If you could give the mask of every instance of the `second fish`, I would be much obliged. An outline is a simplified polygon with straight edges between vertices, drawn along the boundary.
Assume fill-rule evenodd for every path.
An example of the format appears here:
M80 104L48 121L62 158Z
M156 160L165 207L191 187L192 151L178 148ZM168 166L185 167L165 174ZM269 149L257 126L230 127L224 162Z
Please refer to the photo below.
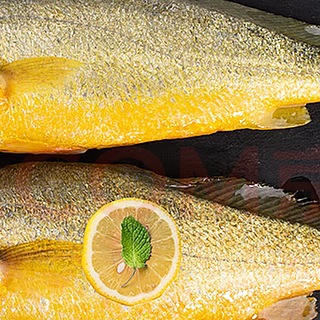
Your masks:
M317 43L307 31L311 29L296 21L271 15L225 1L198 2L194 3L182 0L110 0L106 1L92 0L75 2L70 0L16 1L2 0L0 6L0 150L12 152L82 152L90 148L99 148L132 144L155 140L179 138L208 134L221 130L231 130L244 128L263 129L291 127L308 123L310 119L304 104L320 101L319 70L319 51ZM283 26L288 26L287 37L279 33L276 27L283 18ZM305 42L293 40L294 30Z

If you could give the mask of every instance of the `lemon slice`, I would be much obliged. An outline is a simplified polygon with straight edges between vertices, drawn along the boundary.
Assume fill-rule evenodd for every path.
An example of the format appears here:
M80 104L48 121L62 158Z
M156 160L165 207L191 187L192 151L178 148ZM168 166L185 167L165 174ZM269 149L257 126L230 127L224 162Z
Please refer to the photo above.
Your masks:
M178 272L181 260L181 242L179 230L173 218L161 207L151 202L133 198L125 198L110 203L102 207L89 221L85 230L83 258L82 263L84 271L90 283L98 293L113 300L126 305L133 305L151 300L160 296L175 278ZM151 256L146 262L146 267L138 268L130 281L123 287L132 274L133 269L126 265L121 255L122 251L121 236L121 224L124 218L131 215L145 227L149 234L151 246Z

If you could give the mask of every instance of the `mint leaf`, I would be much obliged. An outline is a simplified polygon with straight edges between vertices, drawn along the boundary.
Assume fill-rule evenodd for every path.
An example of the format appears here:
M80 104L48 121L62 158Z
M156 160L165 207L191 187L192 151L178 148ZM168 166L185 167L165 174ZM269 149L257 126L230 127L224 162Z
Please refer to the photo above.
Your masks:
M124 218L121 224L121 235L122 253L121 255L128 266L132 268L141 268L145 266L145 262L150 258L151 252L151 248L150 237L147 231L144 226L131 215Z

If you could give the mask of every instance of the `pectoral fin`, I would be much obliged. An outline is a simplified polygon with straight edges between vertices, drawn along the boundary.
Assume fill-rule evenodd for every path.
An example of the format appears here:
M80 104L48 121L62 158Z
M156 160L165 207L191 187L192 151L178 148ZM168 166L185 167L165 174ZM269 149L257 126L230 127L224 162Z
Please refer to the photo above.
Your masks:
M75 243L63 241L47 240L42 240L14 246L0 250L0 273L1 285L11 292L23 292L26 294L42 293L47 290L53 291L57 288L72 286L74 281L82 272L81 263L81 259L82 245Z
M77 61L58 57L41 57L37 58L31 58L19 60L10 63L4 64L0 66L0 93L5 99L10 99L16 95L33 92L35 93L40 92L50 92L54 88L59 88L67 83L69 80L79 69L82 63Z
M296 297L289 299L279 301L267 308L263 310L259 313L258 317L255 317L256 320L309 320L313 319L317 316L316 307L316 299L304 296L299 296L301 297Z
M274 112L270 114L266 114L266 116L260 119L257 123L258 127L264 129L289 128L304 125L310 122L311 120L309 113L305 105L294 105L292 106L286 106L277 108Z

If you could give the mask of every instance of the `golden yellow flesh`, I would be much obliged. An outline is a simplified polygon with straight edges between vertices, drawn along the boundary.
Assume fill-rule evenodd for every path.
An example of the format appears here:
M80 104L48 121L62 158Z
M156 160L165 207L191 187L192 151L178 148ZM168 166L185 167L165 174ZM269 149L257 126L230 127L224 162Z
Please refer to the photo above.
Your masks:
M292 40L243 20L181 0L162 0L161 5L152 0L82 1L75 3L69 0L15 1L4 0L0 6L0 58L6 61L0 69L0 149L15 152L75 152L87 149L131 144L154 140L192 136L212 133L219 130L231 130L243 128L266 129L290 127L304 124L310 121L308 113L302 106L310 102L320 101L319 70L319 49ZM35 60L18 63L19 59L32 59L38 57L62 57L70 60L69 69L76 69L72 78L60 61L52 67L56 74L48 69L47 63L32 64ZM37 77L36 66L44 75L42 80ZM25 87L21 85L21 79L15 75L21 75L22 83L29 83ZM293 107L286 110L282 107Z
M262 309L282 299L309 293L320 288L320 232L309 227L252 215L246 212L215 204L183 193L169 186L170 180L130 166L112 166L81 164L38 163L4 168L0 170L0 248L1 291L0 298L0 319L16 319L61 318L63 314L67 319L172 319L214 319L219 320L248 319ZM125 197L136 197L154 202L166 209L178 224L182 243L182 262L177 278L158 299L131 307L124 306L105 298L94 291L86 279L81 267L81 245L86 224L92 215L104 204Z

